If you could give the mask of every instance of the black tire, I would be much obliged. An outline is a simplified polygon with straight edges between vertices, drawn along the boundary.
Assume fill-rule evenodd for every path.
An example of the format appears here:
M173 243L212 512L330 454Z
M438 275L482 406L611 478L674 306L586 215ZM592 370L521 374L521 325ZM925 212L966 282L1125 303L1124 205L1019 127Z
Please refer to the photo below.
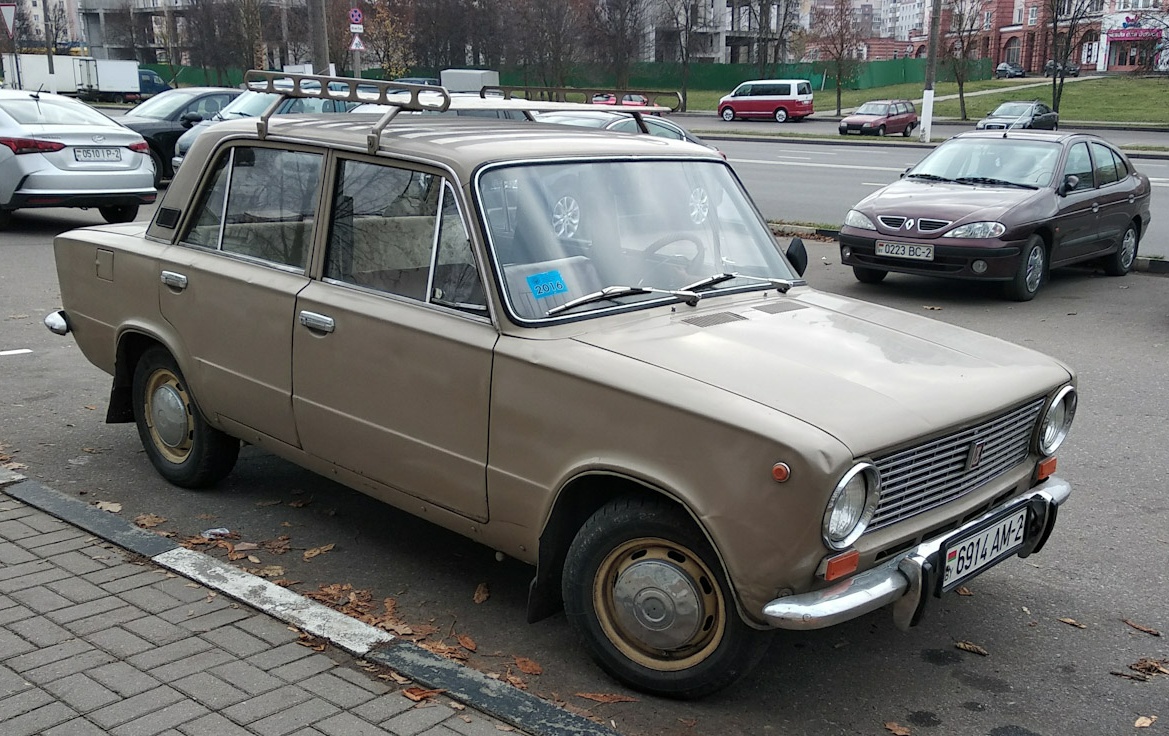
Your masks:
M909 123L903 131L903 137L909 138L912 134L915 127L915 123Z
M882 282L886 277L888 272L884 270L855 266L853 268L854 276L859 282L869 284L876 284Z
M785 108L782 107L775 110L773 116L776 122L781 124L787 122L788 118L788 113Z
M157 346L147 350L141 357L135 369L133 384L133 409L138 432L146 454L157 471L170 483L184 488L197 489L213 485L230 473L237 459L240 447L240 441L210 426L199 409L176 362L167 350Z
M732 122L735 118L735 114L733 108L727 107L720 112L721 119L727 122Z
M113 97L113 102L116 104L125 104L125 97L121 94L115 94Z
M618 498L601 507L579 530L567 554L563 573L562 592L567 618L593 658L608 674L634 689L666 697L697 698L729 686L749 672L764 654L767 634L748 627L737 614L729 585L709 544L687 514L677 506L657 499Z
M886 134L886 125L882 125L877 128L876 135L879 137L884 137Z
M1138 250L1139 238L1135 224L1130 224L1127 228L1118 247L1116 252L1106 257L1103 262L1103 267L1106 274L1110 276L1123 276L1131 270Z
M1047 279L1048 261L1045 243L1039 235L1033 235L1027 242L1021 254L1018 268L1013 279L1005 284L1005 294L1007 298L1016 301L1031 301Z
M154 185L155 189L159 189L165 176L165 168L162 157L155 149L151 148L149 153L154 170Z
M131 222L137 217L139 209L139 205L114 205L110 206L99 207L99 211L103 218L109 223L113 224Z
M11 223L13 210L0 209L0 230L7 229Z

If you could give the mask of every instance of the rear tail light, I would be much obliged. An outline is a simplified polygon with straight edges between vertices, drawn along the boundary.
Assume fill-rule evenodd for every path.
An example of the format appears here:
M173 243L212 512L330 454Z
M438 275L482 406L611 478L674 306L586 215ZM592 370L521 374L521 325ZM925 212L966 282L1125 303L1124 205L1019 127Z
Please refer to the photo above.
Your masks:
M30 138L0 137L0 144L9 148L14 154L39 153L43 153L59 151L66 147L64 143Z
M143 141L139 141L128 146L130 150L142 153L147 153L149 150L149 146L147 142Z

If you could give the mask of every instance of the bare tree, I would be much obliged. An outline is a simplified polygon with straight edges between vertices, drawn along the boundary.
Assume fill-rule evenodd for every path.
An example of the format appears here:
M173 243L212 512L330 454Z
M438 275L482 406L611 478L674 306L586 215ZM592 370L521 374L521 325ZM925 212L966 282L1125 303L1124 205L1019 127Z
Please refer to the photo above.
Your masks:
M628 88L633 63L642 58L648 10L646 0L598 0L591 7L589 23L593 48L600 60L607 64L618 88Z
M589 5L583 0L521 0L512 8L516 15L516 43L513 49L516 61L522 65L526 75L531 74L542 86L563 87L568 86L568 75L572 65L579 60L581 49L581 32L589 12Z
M1054 63L1052 70L1052 109L1058 112L1062 95L1065 72L1074 51L1079 48L1083 36L1085 21L1089 15L1100 12L1102 5L1100 0L1044 0L1043 13L1049 25L1048 47L1051 51L1050 58Z
M983 21L983 0L953 0L949 8L949 28L946 39L945 61L952 69L958 88L961 120L968 120L964 93L964 86L969 77L971 59L977 52Z
M754 62L761 78L771 77L778 64L786 62L790 53L790 38L800 27L800 0L748 0L742 8L747 14L749 24L755 40Z
M263 50L263 0L234 0L237 13L237 19L240 35L241 45L240 52L241 66L245 69L257 68L262 69L266 67Z
M45 34L46 46L50 49L50 53L56 53L59 46L71 40L69 36L69 17L63 1L59 0L52 3L46 3L45 12Z
M377 3L365 20L365 37L366 47L371 53L387 79L404 75L413 63L406 24L397 11L387 3Z
M700 6L690 0L661 0L657 30L659 37L659 47L655 55L656 61L676 61L680 64L681 76L680 94L682 98L681 110L687 110L690 67L692 56L701 49L705 41L705 36L698 30L707 24L708 19L699 15Z
M824 64L825 72L833 77L836 88L836 114L841 115L841 96L843 85L854 78L860 64L858 50L861 40L850 0L830 0L820 5L813 6L810 18L809 45Z

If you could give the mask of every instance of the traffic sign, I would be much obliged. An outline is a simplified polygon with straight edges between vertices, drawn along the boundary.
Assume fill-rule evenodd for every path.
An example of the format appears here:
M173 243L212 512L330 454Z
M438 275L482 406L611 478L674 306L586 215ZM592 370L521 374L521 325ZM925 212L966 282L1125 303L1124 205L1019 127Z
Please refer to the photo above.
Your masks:
M363 24L350 24L349 28L350 32L355 34L359 34L363 33L364 28Z
M350 10L348 16L351 23L357 24L361 24L363 21L363 13L361 9L355 7Z
M16 4L14 3L1 3L0 10L10 38L14 37Z
M352 40L349 46L349 51L361 51L366 50L360 36L355 34L352 38Z

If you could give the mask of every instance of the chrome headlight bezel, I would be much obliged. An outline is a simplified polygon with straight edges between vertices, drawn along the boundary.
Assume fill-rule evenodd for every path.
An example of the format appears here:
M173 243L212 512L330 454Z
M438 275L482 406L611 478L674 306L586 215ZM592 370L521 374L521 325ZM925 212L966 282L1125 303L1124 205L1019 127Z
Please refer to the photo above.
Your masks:
M854 209L850 209L846 215L844 225L861 229L877 231L876 226L869 217Z
M986 239L1001 237L1006 231L1006 226L996 221L982 221L970 223L956 227L941 236L945 238Z
M851 546L865 531L872 518L880 499L880 475L876 466L869 462L857 462L841 478L831 494L822 519L822 537L825 545L832 550L842 550ZM855 518L847 532L833 534L833 529L840 525L833 523L836 513L845 511ZM859 504L853 503L851 509L840 504L850 498L850 486L855 480L863 484L864 495Z
M1078 406L1078 395L1074 387L1069 384L1059 390L1048 405L1038 426L1036 437L1036 450L1041 456L1049 457L1055 454L1068 436Z

